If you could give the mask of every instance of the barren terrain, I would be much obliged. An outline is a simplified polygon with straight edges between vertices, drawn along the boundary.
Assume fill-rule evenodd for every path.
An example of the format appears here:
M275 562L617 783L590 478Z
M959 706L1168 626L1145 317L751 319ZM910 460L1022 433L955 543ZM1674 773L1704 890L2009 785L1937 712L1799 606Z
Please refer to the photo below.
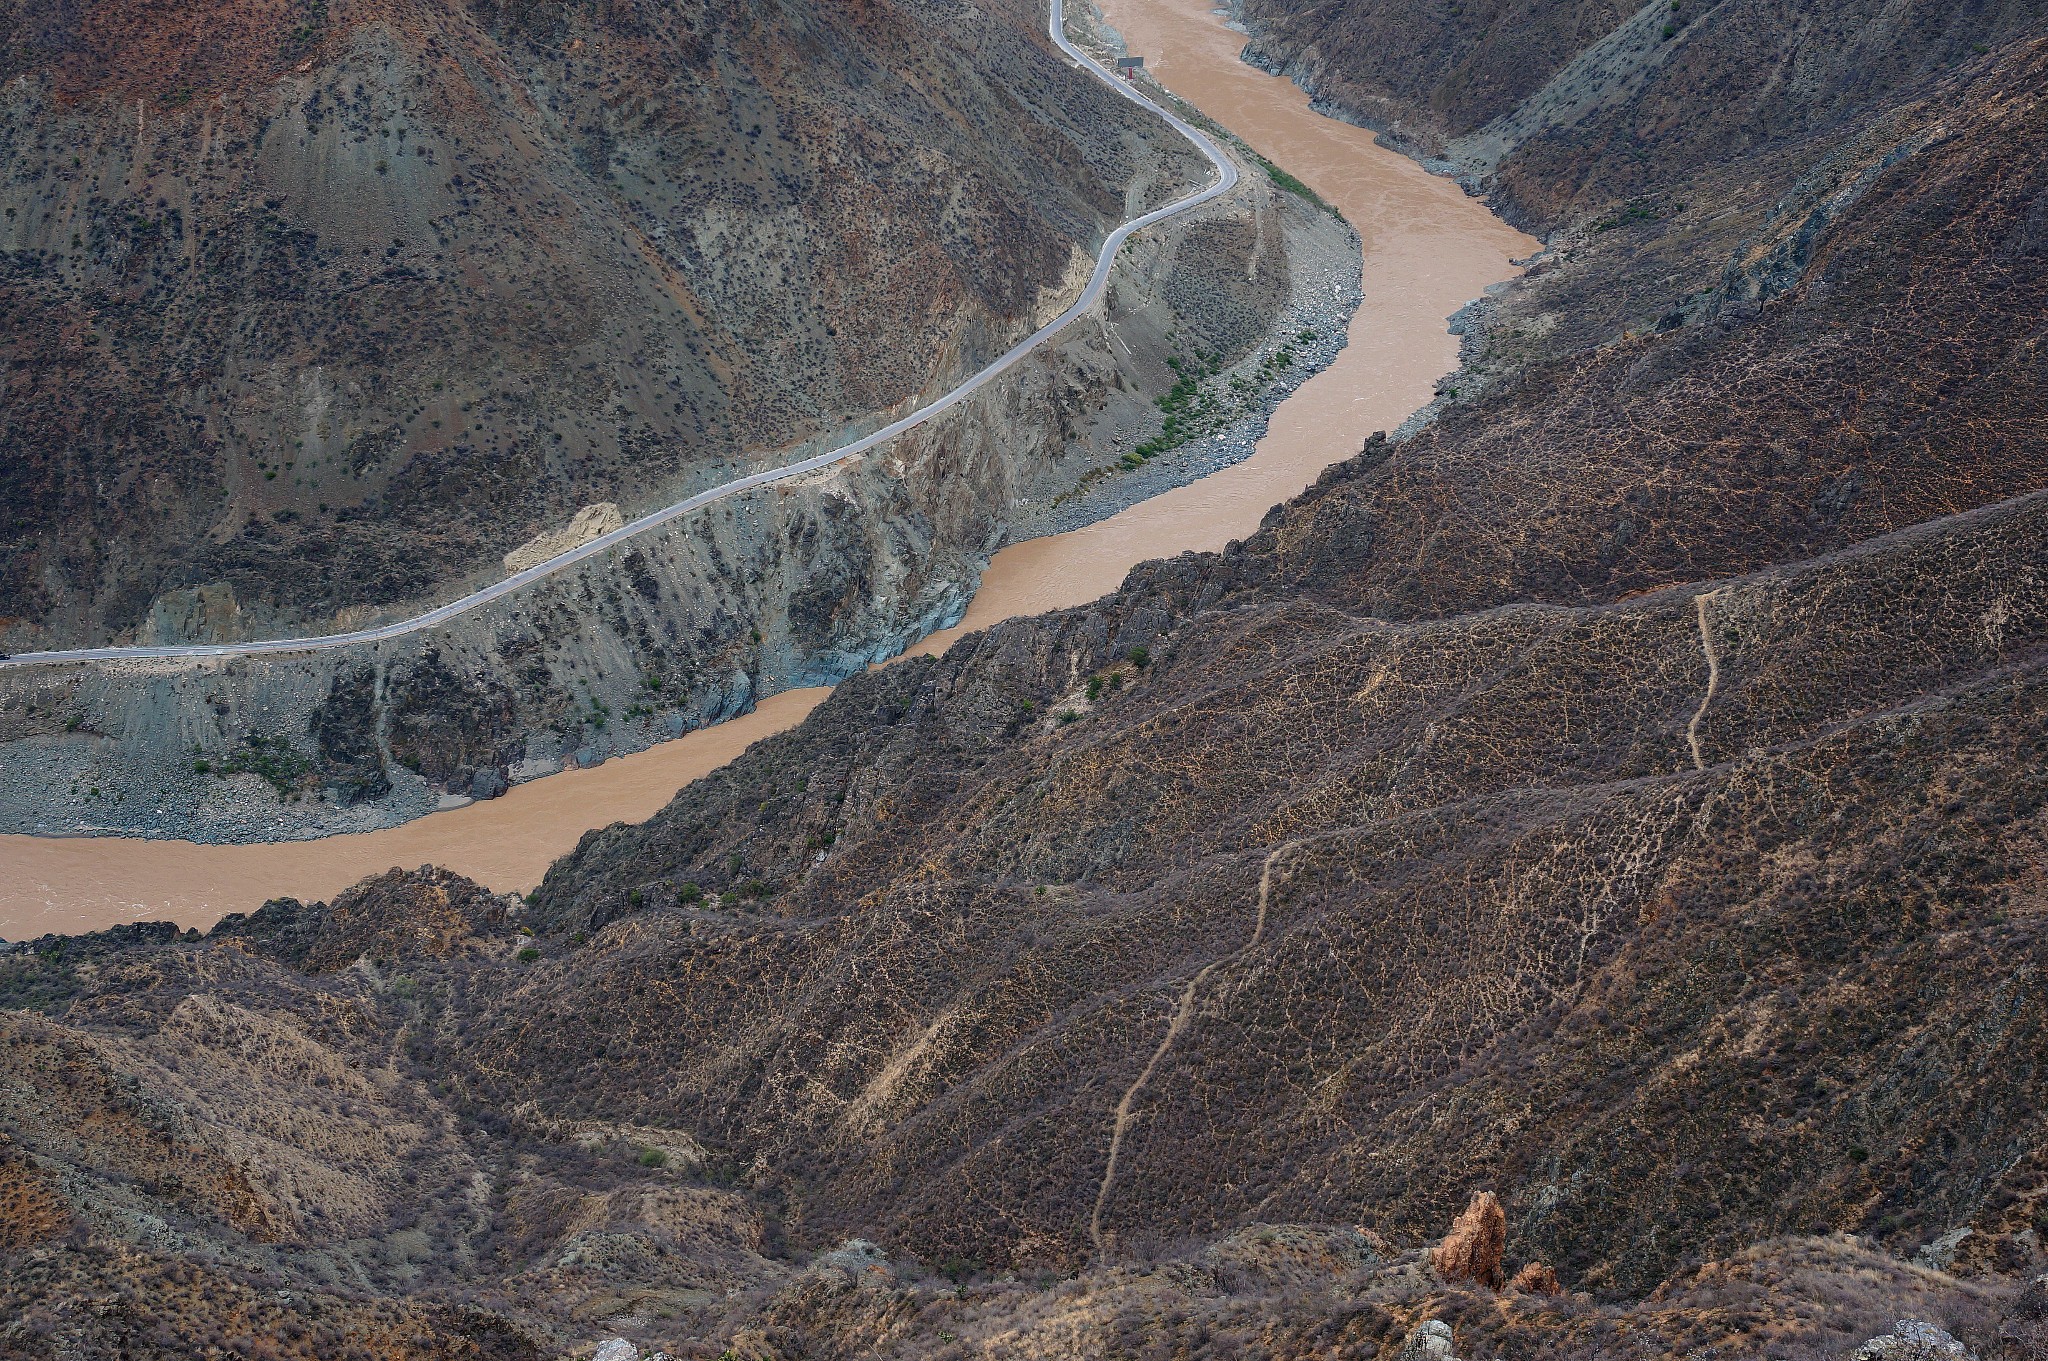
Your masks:
M408 7L367 0L197 8L19 2L0 10L0 136L11 165L0 194L0 316L6 316L0 646L215 639L314 631L441 595L597 502L641 510L730 477L764 455L837 435L970 372L1058 309L1076 264L1124 216L1201 181L1201 158L1053 50L1035 5L876 5L754 12L702 5Z
M282 1355L314 1355L343 1329L371 1356L618 1355L766 1358L940 1357L1615 1358L1654 1355L2037 1361L2048 1352L2048 992L2048 479L2039 452L2048 259L2048 35L1992 7L1980 52L1853 87L1823 61L1806 120L1671 173L1670 197L1607 200L1555 167L1536 183L1559 215L1540 266L1466 317L1466 362L1419 429L1369 444L1225 551L1149 563L1100 602L971 634L945 652L850 678L803 723L690 786L650 821L592 832L528 899L498 898L432 867L377 877L325 903L276 902L203 935L162 926L31 942L0 956L0 1278L13 1306L0 1349L184 1355L255 1329ZM1776 75L1730 67L1737 107Z

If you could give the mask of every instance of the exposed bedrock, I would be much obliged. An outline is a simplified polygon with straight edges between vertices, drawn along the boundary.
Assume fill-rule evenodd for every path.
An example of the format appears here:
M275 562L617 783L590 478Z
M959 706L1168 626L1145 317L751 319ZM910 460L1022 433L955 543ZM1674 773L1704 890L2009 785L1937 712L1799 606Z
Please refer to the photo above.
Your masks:
M1091 509L1131 448L1159 431L1155 398L1176 380L1167 360L1201 351L1249 371L1284 338L1307 365L1335 352L1358 274L1355 240L1343 223L1258 176L1227 198L1153 230L1124 253L1107 298L1030 359L953 411L860 459L721 502L437 629L386 642L296 655L38 668L0 673L0 829L16 832L120 831L215 840L269 839L384 826L574 764L590 764L735 715L775 690L833 682L959 618L988 559L1020 521L1042 518L1085 483ZM1148 478L1196 467L1189 450L1144 465ZM1320 318L1318 346L1302 346L1294 329L1310 314ZM233 608L201 598L192 608Z
M0 13L0 547L0 651L156 639L290 636L461 595L520 545L606 500L633 514L727 480L771 451L817 441L972 373L1044 319L1043 305L1119 220L1187 193L1208 171L1196 149L1067 60L1049 41L1042 0L737 8L704 0L627 0L599 7L338 0L162 5L123 0L5 0Z

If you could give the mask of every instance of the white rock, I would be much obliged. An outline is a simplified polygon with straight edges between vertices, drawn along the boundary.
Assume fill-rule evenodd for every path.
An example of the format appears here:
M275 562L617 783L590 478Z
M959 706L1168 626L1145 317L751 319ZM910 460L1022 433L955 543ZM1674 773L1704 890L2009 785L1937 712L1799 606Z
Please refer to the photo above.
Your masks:
M1854 1361L1976 1361L1968 1349L1944 1330L1920 1320L1907 1319L1896 1322L1892 1335L1869 1340L1854 1353Z
M1950 1230L1922 1247L1914 1258L1917 1265L1943 1271L1950 1269L1963 1242L1973 1235L1973 1230L1968 1227L1959 1227Z
M1451 1326L1441 1320L1428 1320L1415 1328L1405 1341L1398 1355L1397 1361L1456 1361L1453 1353L1454 1335Z

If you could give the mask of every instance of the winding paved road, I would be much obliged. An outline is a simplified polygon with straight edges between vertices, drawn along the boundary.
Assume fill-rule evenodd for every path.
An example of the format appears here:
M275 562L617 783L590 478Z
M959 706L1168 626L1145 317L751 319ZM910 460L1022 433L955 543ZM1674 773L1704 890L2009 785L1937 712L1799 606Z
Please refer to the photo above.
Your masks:
M747 475L659 509L555 558L519 572L461 598L402 621L344 633L220 644L103 647L20 653L0 661L0 667L135 659L202 658L311 651L388 639L431 628L606 551L632 537L667 524L716 501L755 488L791 479L866 453L956 405L1024 359L1033 350L1065 327L1102 295L1119 248L1134 232L1193 208L1230 190L1240 177L1234 164L1203 134L1102 67L1068 40L1064 31L1064 0L1050 0L1050 37L1079 66L1128 99L1163 119L1207 156L1218 177L1201 191L1128 221L1108 234L1089 280L1079 297L1053 320L941 398L854 442L800 461Z

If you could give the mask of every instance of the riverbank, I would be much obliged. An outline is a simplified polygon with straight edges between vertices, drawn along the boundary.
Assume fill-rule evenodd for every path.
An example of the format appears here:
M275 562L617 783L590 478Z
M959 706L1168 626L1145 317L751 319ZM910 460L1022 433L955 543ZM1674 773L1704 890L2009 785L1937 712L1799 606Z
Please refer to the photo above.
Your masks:
M1078 531L1164 493L1192 484L1253 456L1276 411L1309 379L1332 366L1349 341L1348 329L1363 299L1364 254L1358 234L1338 211L1321 202L1283 167L1274 167L1230 130L1144 73L1136 77L1149 96L1207 133L1253 181L1264 180L1329 215L1344 226L1343 249L1329 249L1333 243L1301 232L1290 242L1286 259L1292 293L1285 311L1268 327L1265 339L1241 361L1204 376L1197 385L1222 395L1229 413L1196 437L1130 468L1112 466L1087 477L1071 491L1019 517L1006 545ZM1093 4L1068 9L1068 36L1104 65L1131 54L1128 43ZM1134 450L1155 435L1156 421L1116 431L1112 443Z
M0 672L0 831L41 836L137 837L219 844L305 840L391 828L568 771L587 770L734 718L775 692L833 684L959 621L991 554L1003 544L1092 522L1245 455L1274 405L1342 348L1361 268L1357 238L1340 219L1274 183L1252 154L1236 147L1222 193L1130 237L1071 322L961 404L871 453L733 496L421 632L311 652L188 658L131 657ZM1196 367L1237 419L1168 440L1157 401ZM1129 212L1154 211L1141 183Z
M1458 190L1349 127L1313 115L1299 91L1236 61L1240 40L1198 4L1125 4L1110 5L1110 17L1169 84L1340 210L1359 233L1360 304L1325 372L1285 387L1278 409L1248 415L1267 426L1251 457L1119 509L1107 491L1097 506L1115 512L1077 529L1011 544L995 555L971 603L955 626L917 642L915 651L939 651L961 632L1010 616L1094 600L1144 559L1214 548L1251 532L1269 507L1296 494L1324 468L1432 400L1435 380L1455 367L1458 347L1444 319L1513 270L1508 262L1535 247ZM505 797L346 841L192 848L129 840L43 842L33 848L46 872L13 876L27 887L0 905L0 936L83 929L137 916L167 917L193 926L261 900L256 892L323 896L360 875L429 860L461 870L500 891L529 888L546 864L593 826L646 816L718 751L729 724L589 769L520 786ZM1212 452L1191 443L1170 459L1097 479L1115 492L1143 489L1137 479L1192 473L1243 435L1219 428ZM1074 413L1074 427L1115 443L1150 438L1106 406ZM1107 327L1075 326L1068 345L1119 348L1115 289ZM330 887L299 887L335 871L327 848L345 848L360 870ZM1059 402L1058 390L1020 384L1011 401ZM514 845L533 866L528 879L490 844ZM28 866L29 850L0 840L0 854ZM1153 378L1155 395L1174 381L1164 370ZM573 787L574 798L545 795L548 786ZM1203 378L1228 384L1230 366ZM121 909L120 893L148 894ZM1124 411L1152 406L1142 393ZM1263 364L1255 345L1241 362ZM1142 255L1133 264L1156 266L1160 257Z
M12 672L0 703L0 830L43 836L123 836L220 844L305 840L391 828L568 771L588 770L734 718L781 691L832 684L960 620L990 553L1002 543L1084 524L1213 470L1227 441L1245 451L1273 406L1342 348L1360 263L1355 235L1337 218L1283 193L1241 152L1246 174L1229 193L1130 241L1100 299L999 385L868 457L734 497L528 588L524 595L454 617L430 633L312 653L195 659L124 659ZM1201 356L1242 417L1225 433L1135 461L1130 453L1163 442L1156 400Z

